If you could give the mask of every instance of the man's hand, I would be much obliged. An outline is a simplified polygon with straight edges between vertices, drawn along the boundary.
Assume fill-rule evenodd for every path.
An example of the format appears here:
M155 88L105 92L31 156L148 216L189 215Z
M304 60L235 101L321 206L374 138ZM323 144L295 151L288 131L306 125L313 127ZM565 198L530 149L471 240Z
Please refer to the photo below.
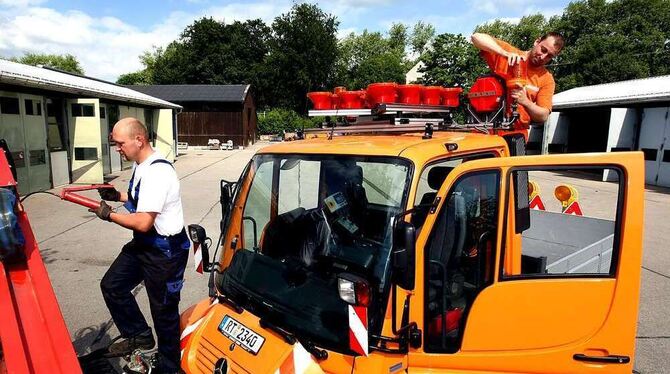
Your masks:
M97 189L100 196L103 200L111 201L116 202L120 201L121 197L121 193L119 191L112 187L113 188L99 188Z
M503 56L507 58L508 62L508 66L513 66L521 61L525 61L526 60L526 56L506 51L504 55Z
M111 217L112 209L104 200L102 200L99 207L95 209L89 209L89 212L93 212L94 213L100 218L107 221L111 221Z
M517 101L517 103L525 107L527 107L531 102L527 95L525 88L520 85L517 84L517 88L513 89L510 94L510 95L512 99Z

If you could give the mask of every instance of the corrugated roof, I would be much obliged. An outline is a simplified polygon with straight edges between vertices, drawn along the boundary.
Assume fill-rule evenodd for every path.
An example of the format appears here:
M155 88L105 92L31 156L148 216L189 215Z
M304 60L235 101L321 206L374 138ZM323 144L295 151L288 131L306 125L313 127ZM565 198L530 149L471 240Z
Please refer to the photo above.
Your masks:
M208 85L199 84L195 85L130 85L128 87L141 92L173 102L194 102L198 101L207 102L244 102L249 90L249 85Z
M628 105L637 103L670 101L670 75L624 81L574 88L554 95L553 100L553 110L568 108L596 106Z
M119 85L73 74L22 64L0 59L0 83L31 87L48 90L98 98L103 98L165 108L181 108L181 106L166 101Z

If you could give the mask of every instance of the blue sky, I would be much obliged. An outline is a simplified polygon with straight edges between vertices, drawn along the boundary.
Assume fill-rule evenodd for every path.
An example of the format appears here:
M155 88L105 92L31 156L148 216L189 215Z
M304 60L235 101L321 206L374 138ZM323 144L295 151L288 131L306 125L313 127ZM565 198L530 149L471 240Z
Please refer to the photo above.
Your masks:
M0 56L16 56L27 52L70 53L77 57L88 75L114 81L120 74L141 69L138 55L154 46L163 46L178 37L183 28L198 18L207 16L226 21L260 18L269 23L278 15L289 10L294 1L290 0L227 1L201 0L129 1L39 0L0 0L0 22L3 26L0 35ZM445 32L469 34L476 25L498 18L514 22L524 15L538 13L549 16L561 13L568 0L528 0L422 0L332 0L316 2L322 9L337 16L340 21L340 36L366 29L385 32L396 21L410 26L420 20L433 24L439 33Z

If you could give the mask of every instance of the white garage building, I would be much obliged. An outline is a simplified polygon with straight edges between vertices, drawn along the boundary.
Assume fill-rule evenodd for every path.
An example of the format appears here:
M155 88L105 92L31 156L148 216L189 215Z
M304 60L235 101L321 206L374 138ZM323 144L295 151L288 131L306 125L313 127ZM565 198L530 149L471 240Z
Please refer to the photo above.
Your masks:
M181 110L181 106L108 82L51 69L26 65L0 59L0 139L6 140L15 163L19 185L19 191L24 194L72 183L103 183L105 175L118 171L130 165L121 159L109 137L110 130L114 123L123 117L136 117L148 127L152 145L170 160L174 160L177 129L175 110Z
M638 150L644 151L646 179L646 184L670 187L670 75L575 88L555 95L553 102L553 112L544 126L532 126L529 138L529 153L546 153L610 152Z

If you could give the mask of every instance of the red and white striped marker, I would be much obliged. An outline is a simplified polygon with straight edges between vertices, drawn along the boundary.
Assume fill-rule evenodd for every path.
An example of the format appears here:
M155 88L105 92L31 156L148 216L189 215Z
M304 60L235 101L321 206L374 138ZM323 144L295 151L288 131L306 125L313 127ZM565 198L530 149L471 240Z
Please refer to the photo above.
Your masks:
M203 269L202 252L199 243L194 243L193 249L194 259L194 267L196 272L202 274L203 274Z
M546 210L544 205L540 197L540 189L537 183L533 181L528 181L529 203L529 208L537 210Z
M581 210L581 208L578 202L579 201L574 201L562 212L565 214L569 214L573 215L582 216L583 214Z
M203 321L207 315L207 310L202 317L193 323L185 327L180 336L180 357L183 357L184 350L190 340L193 333L200 325ZM218 298L215 298L212 302L208 308L209 311L214 305L218 304Z
M349 341L351 350L364 356L368 356L368 328L367 307L361 306L354 306L348 305L349 329Z
M322 374L324 372L310 353L297 341L294 345L292 350L282 363L279 368L275 370L275 374Z
M542 211L546 210L544 205L539 195L537 195L530 201L529 206L530 209L538 210L542 210Z

